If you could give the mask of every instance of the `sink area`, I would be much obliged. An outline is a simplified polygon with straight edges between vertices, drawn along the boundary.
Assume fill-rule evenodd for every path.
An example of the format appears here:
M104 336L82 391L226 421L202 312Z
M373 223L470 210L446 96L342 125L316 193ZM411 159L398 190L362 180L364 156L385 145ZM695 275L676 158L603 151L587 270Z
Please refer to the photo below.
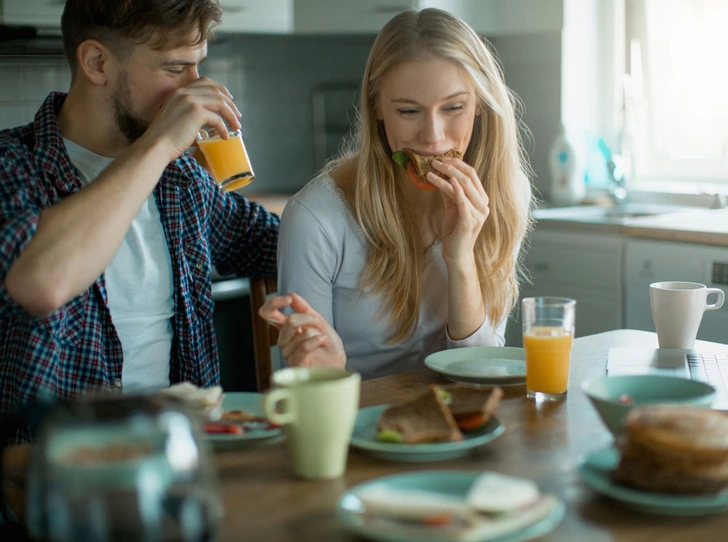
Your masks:
M580 222L611 223L621 224L634 219L698 210L707 210L703 207L697 207L663 204L637 203L628 202L611 206L593 205L585 205L566 207L539 209L533 214L537 220L560 220Z

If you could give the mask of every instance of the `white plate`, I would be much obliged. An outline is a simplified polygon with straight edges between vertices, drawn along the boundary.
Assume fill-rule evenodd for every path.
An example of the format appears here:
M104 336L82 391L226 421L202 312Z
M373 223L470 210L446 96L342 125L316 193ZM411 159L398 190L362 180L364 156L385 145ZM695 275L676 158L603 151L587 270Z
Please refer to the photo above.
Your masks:
M466 347L445 350L431 354L425 358L425 365L431 369L442 374L451 380L470 384L511 385L525 384L526 375L525 358L525 352L523 348L511 347Z
M619 450L613 447L608 447L589 454L580 460L579 473L586 484L594 490L602 494L617 500L630 507L650 513L665 515L701 515L719 513L728 509L728 490L714 495L685 495L649 492L620 485L612 481L610 472L618 466L620 458Z
M337 506L337 517L347 528L360 535L372 540L387 542L453 542L464 539L458 537L447 527L430 527L385 521L366 521L364 514L364 506L358 495L363 491L380 484L397 489L418 489L440 493L450 496L465 498L472 484L480 474L479 472L445 470L443 471L423 471L412 473L401 474L374 479L351 488L340 497ZM565 504L559 499L552 496L555 503L550 512L545 518L524 528L516 530L508 534L494 538L490 536L483 537L467 538L472 542L520 542L539 537L553 530L560 522L565 512Z
M221 434L205 434L205 438L216 448L236 447L249 446L263 443L267 443L282 436L282 430L279 428L270 428L263 430L253 430L247 431L241 435ZM224 411L241 410L260 416L264 416L262 404L265 394L250 392L225 392L222 404Z
M504 432L504 427L494 415L485 426L472 432L463 432L463 441L414 444L383 442L377 439L377 424L382 412L391 405L378 405L360 409L357 416L351 439L352 446L363 450L370 455L384 460L417 462L446 460L466 455L474 448L484 444L498 437Z

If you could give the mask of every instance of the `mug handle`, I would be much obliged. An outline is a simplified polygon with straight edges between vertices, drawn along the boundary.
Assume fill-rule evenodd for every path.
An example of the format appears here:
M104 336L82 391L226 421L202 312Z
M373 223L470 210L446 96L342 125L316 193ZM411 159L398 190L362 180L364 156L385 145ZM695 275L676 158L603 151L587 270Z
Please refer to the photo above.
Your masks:
M717 299L715 303L711 304L706 304L705 311L716 310L722 307L724 303L725 298L725 294L723 290L719 288L706 288L706 298L712 294L717 295Z
M269 421L277 425L284 425L295 422L296 418L296 405L295 396L289 390L282 388L271 390L266 395L263 406L265 414ZM279 413L276 408L277 404L282 401L286 401L288 407L288 411L284 413Z

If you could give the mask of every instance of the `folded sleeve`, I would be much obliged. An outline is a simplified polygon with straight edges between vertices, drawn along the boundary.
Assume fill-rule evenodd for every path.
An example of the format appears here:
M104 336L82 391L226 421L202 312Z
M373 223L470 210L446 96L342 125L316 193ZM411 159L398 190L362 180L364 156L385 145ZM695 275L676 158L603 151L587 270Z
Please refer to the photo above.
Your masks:
M453 340L449 335L447 331L447 349L456 348L478 346L505 346L505 332L508 318L506 317L497 326L493 326L486 317L478 330L468 337L460 340Z

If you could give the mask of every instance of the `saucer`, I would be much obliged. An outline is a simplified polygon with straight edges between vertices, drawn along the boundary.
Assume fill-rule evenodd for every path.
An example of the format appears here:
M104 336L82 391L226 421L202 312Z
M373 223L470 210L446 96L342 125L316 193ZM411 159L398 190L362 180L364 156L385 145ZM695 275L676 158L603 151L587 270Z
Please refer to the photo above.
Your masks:
M611 471L617 467L620 459L619 450L613 447L609 447L593 452L580 459L579 472L585 483L595 491L621 502L627 506L649 513L667 515L702 515L718 513L728 509L728 491L712 495L684 495L649 492L623 486L611 481Z
M378 405L360 409L357 416L351 439L351 446L360 449L377 458L394 461L406 461L410 462L447 460L465 455L472 449L496 438L503 433L504 427L495 415L483 428L475 431L463 433L464 440L453 442L442 442L414 444L383 442L377 440L377 423L381 414L389 405Z

